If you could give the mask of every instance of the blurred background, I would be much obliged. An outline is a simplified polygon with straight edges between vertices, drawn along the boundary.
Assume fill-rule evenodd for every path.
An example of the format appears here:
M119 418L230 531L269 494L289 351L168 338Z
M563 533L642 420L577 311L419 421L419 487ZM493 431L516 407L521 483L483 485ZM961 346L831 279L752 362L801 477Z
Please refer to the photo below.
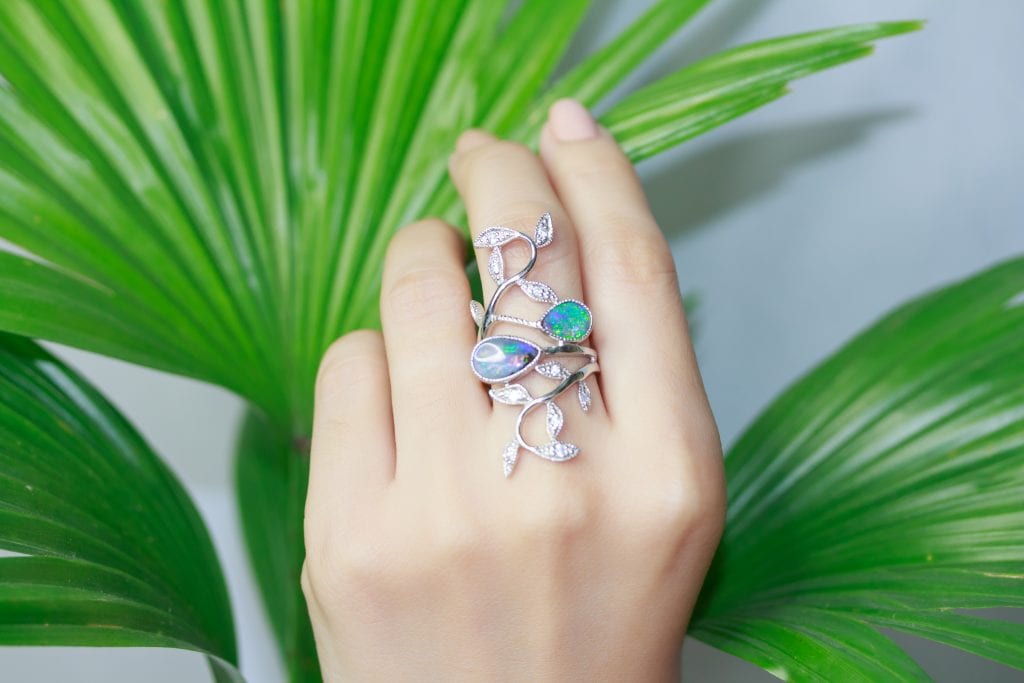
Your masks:
M700 298L691 320L705 383L726 447L780 390L888 309L906 299L1024 250L1024 88L1022 84L1024 5L1020 0L989 0L979 3L926 0L855 0L848 2L718 0L664 48L625 90L724 47L763 38L855 22L920 18L929 21L923 32L882 42L876 56L795 83L793 95L640 166L654 210L672 243L684 291ZM51 347L102 388L170 463L198 503L210 527L228 577L238 624L243 672L251 683L272 683L284 678L245 558L230 484L229 453L243 404L221 389L61 347ZM156 649L1 648L0 681L178 682L210 680L202 657L189 653ZM1022 672L909 637L896 637L937 681L1022 681ZM691 681L766 681L775 679L753 666L688 639L684 652L684 676ZM598 0L569 56L569 64L595 49L651 4L635 0Z

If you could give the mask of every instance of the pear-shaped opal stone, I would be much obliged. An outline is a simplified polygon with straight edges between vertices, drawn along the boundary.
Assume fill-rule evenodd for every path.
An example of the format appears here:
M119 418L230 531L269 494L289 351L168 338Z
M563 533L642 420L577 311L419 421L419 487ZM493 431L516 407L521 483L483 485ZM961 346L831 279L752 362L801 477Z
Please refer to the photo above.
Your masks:
M472 366L477 375L487 382L491 383L506 380L516 375L536 360L540 353L539 347L525 340L513 337L494 336L482 340L474 347L471 357Z
M554 337L566 341L576 342L585 338L591 330L592 318L589 310L582 304L574 300L567 300L559 303L548 310L541 321L541 325L545 332Z

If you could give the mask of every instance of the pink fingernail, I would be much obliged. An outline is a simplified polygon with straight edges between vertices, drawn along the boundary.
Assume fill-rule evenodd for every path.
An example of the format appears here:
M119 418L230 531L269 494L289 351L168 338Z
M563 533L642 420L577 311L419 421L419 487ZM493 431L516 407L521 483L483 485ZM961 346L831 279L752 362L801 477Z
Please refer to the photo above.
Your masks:
M596 121L587 109L578 101L570 99L562 99L557 101L550 107L548 120L551 132L557 140L564 142L580 141L593 138L598 135L598 129Z

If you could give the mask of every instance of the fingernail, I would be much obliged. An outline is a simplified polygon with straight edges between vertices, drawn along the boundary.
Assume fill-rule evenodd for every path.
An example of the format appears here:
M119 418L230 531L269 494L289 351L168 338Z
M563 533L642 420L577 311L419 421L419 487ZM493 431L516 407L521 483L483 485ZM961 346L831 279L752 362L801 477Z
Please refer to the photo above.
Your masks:
M550 107L548 120L551 132L558 141L565 142L579 141L593 138L598 135L598 129L596 121L587 109L578 101L570 99L562 99L557 101Z
M494 140L494 137L488 132L478 129L469 129L461 134L456 141L455 152L461 154L488 143Z

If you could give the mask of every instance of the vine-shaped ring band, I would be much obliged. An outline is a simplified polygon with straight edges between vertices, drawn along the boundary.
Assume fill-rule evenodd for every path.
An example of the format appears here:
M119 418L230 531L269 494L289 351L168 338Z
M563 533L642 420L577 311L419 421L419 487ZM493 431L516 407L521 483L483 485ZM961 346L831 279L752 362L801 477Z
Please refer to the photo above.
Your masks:
M580 344L591 332L593 319L590 310L583 302L573 299L560 299L553 289L543 282L525 279L536 263L539 250L552 242L554 234L551 216L547 212L540 217L533 238L517 230L499 226L485 228L473 241L474 247L490 249L487 270L497 286L486 308L477 301L470 301L470 312L478 328L478 341L471 352L470 365L475 375L485 383L493 385L489 391L493 400L505 404L522 406L515 425L515 438L506 445L502 455L504 474L509 477L515 466L521 448L546 459L557 462L569 460L579 454L579 446L557 439L564 422L563 412L554 399L574 384L581 409L586 412L591 406L591 393L585 379L599 371L596 350ZM533 320L497 313L495 309L500 298L515 285L531 300L550 305L539 319ZM523 421L530 412L543 405L546 412L546 425L549 442L536 446L527 442L522 435ZM521 337L510 335L487 336L488 329L496 322L512 323L540 330L555 341L545 346ZM530 255L524 269L506 278L502 247L515 240L525 241L529 245ZM558 383L549 391L534 398L522 384L512 382L531 370ZM581 357L585 362L574 370L569 370L558 357Z

